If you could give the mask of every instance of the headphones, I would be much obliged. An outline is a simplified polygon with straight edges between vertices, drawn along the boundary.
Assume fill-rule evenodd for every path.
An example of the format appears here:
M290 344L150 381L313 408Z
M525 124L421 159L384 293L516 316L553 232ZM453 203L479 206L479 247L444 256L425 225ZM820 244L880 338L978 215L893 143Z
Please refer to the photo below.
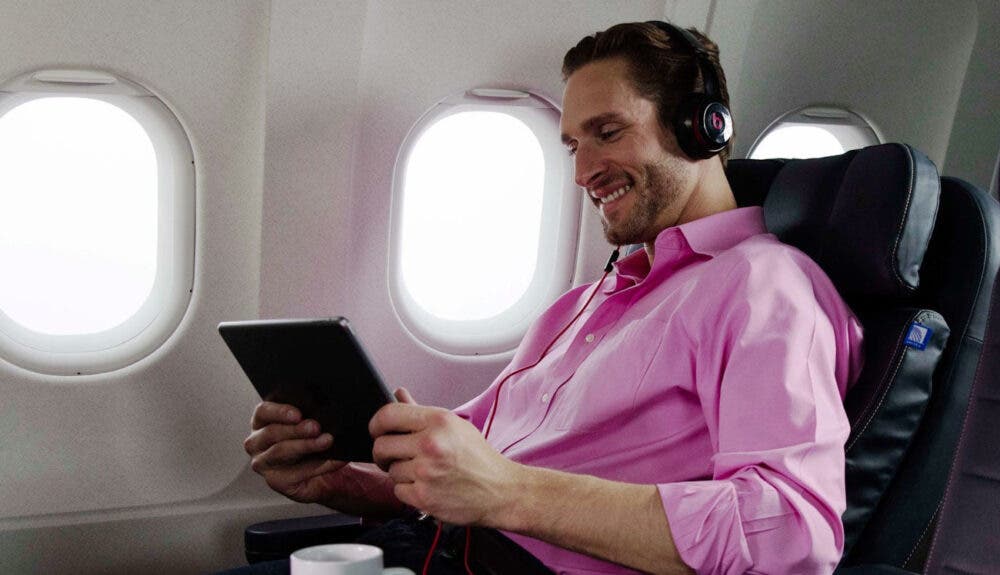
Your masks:
M723 150L732 138L733 132L732 118L729 110L722 100L718 90L719 83L717 73L709 58L708 53L697 38L687 30L662 21L648 21L663 31L671 38L689 47L699 66L704 87L704 93L694 93L684 96L675 113L673 120L674 133L681 148L690 157L696 159L708 159Z

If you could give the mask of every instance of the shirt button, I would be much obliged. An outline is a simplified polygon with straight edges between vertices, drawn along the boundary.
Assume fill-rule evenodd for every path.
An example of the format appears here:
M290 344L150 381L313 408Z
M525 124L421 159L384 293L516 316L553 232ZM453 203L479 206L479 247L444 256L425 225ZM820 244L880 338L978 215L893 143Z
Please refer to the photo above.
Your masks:
M541 398L542 403L546 403L549 401L550 397L551 396L547 393L545 393Z
M593 342L595 338L594 334L590 333L585 336L585 340L587 343L591 343Z

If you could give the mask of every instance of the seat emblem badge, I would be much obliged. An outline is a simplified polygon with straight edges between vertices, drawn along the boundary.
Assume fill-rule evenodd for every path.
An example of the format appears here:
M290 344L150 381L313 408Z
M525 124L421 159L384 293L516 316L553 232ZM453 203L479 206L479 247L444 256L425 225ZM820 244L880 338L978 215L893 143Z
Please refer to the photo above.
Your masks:
M905 339L905 345L915 349L924 350L928 343L933 332L931 328L917 322L913 322L910 327Z

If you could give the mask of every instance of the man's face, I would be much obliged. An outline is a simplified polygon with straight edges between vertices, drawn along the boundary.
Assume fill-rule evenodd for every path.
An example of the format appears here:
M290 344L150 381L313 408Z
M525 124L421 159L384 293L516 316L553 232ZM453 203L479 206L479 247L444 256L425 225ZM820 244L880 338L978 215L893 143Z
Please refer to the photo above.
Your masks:
M565 87L561 125L563 142L575 157L575 178L599 211L607 240L614 245L650 242L665 228L676 225L696 183L696 165L683 156L672 133L666 133L659 124L655 103L639 95L633 87L625 61L620 58L591 62L570 75Z

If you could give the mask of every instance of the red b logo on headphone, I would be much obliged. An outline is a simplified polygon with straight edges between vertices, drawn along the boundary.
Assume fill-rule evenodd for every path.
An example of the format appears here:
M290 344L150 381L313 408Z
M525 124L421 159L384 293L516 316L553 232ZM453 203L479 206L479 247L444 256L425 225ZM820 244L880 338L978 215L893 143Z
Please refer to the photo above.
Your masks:
M721 114L717 112L713 112L711 115L711 122L714 129L719 131L723 130L724 126L724 120Z

